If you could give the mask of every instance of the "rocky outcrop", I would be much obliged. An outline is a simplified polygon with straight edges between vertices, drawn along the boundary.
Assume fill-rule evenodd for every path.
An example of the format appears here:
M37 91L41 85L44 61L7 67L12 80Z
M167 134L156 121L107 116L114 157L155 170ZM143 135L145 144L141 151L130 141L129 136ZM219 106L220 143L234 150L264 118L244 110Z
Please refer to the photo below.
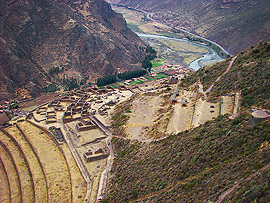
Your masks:
M144 52L139 49L140 46L144 46L143 42L128 28L125 21L120 14L115 13L107 3L102 0L19 0L13 1L9 0L0 0L0 82L1 94L0 99L16 95L23 92L27 95L35 96L39 94L44 86L56 80L47 73L50 69L56 67L63 67L63 72L56 77L74 77L79 80L89 75L90 81L94 81L99 76L116 73L117 68L128 70L139 68L138 62L144 58Z

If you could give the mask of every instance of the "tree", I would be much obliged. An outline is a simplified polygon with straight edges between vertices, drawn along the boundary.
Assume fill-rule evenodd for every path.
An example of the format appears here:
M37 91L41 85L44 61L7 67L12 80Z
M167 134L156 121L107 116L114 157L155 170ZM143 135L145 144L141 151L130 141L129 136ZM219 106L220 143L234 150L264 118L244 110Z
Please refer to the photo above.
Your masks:
M152 64L149 59L146 58L142 63L142 67L146 69L152 68Z
M115 75L110 75L100 78L97 79L97 86L104 86L110 84L115 83L117 80Z
M145 70L138 70L134 71L127 71L129 72L120 73L117 75L119 79L125 80L134 78L142 76L146 74L148 72Z
M148 45L146 49L146 53L148 53L156 55L156 53L155 49L154 49L150 46Z

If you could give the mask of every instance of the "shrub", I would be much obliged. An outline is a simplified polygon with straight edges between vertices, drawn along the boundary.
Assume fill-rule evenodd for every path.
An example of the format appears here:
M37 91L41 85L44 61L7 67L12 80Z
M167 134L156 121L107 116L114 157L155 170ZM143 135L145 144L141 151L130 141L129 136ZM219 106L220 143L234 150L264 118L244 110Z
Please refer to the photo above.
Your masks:
M236 119L232 120L232 124L235 125L239 125L237 124L241 123L241 119L239 118L234 118Z
M136 189L132 189L132 191L131 191L133 199L137 198L138 197L138 193Z
M252 52L255 53L259 53L261 51L258 49L253 49Z

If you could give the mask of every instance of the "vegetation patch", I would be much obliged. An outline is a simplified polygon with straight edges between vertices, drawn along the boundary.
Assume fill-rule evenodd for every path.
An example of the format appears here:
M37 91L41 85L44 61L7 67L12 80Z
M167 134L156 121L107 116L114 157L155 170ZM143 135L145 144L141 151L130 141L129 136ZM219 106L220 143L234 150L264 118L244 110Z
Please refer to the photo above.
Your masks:
M262 167L269 163L269 148L260 148L262 144L270 141L269 120L254 126L249 126L249 117L244 114L238 124L233 124L226 116L207 123L201 127L189 132L184 132L160 141L153 142L149 145L138 143L134 144L133 142L116 138L112 139L117 158L112 169L112 176L106 196L111 202L124 202L136 199L154 202L182 201L186 202L211 201L216 201L218 196L244 177L255 172ZM267 185L258 188L258 184L254 183L261 195L260 196L252 195L248 197L253 201L260 200L262 203L267 197L264 191ZM131 192L136 190L136 196ZM242 173L248 169L248 173Z
M124 125L125 125L129 118L128 112L129 114L131 111L131 104L134 99L135 99L136 95L129 99L128 101L124 102L117 106L113 116L112 117L112 126L113 134L116 134L120 136L126 137L127 135Z
M237 118L231 120L228 115L220 116L192 130L176 134L172 134L166 139L153 141L149 144L134 142L114 137L113 142L116 157L112 170L112 175L105 196L109 202L213 202L218 200L219 196L238 183L239 187L226 197L227 202L269 202L269 170L260 171L257 175L248 179L251 175L259 171L270 162L270 124L269 120L264 120L257 124L252 124L249 108L258 107L269 109L269 50L269 43L264 42L257 46L240 54L235 61L230 71L222 77L220 81L214 84L214 89L209 93L210 98L217 99L222 95L233 92L242 92L242 108ZM218 77L224 73L231 60L227 60L217 65L203 69L193 74L190 78L182 80L181 88L188 88L200 79L205 88L209 87ZM160 112L160 117L155 120L149 131L153 137L157 138L170 116L161 117L171 110L164 107L165 112Z
M154 78L159 79L169 77L168 75L163 74L159 73L158 75L157 73L157 77Z
M153 68L158 67L159 67L166 64L165 62L166 60L162 58L158 58L156 59L151 61L152 65Z
M144 33L137 25L130 23L127 24L128 28L129 28L135 32L142 33Z
M238 55L238 56L229 72L222 77L219 82L214 83L214 87L208 96L212 98L218 97L225 94L238 91L242 91L242 107L247 108L254 106L269 109L270 105L269 101L270 97L269 80L270 76L269 67L270 52L268 50L269 43L263 42L257 46L249 50ZM198 81L199 78L205 90L220 76L224 73L229 64L231 59L228 59L211 67L207 68L203 68L198 71L191 74L189 78L183 79L180 87L187 88Z

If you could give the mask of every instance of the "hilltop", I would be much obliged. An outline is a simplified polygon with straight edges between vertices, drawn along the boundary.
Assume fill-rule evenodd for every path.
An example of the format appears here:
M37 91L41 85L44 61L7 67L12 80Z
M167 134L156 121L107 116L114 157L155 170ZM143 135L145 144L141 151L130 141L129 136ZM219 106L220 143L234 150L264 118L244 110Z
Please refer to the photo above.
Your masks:
M270 2L266 0L218 0L214 1L192 0L142 0L108 0L108 2L114 3L127 6L138 9L142 9L150 13L152 17L171 26L181 28L191 32L196 33L202 36L219 43L227 50L231 53L235 54L247 49L251 46L256 44L263 40L270 40L269 24L270 18Z
M269 146L270 136L269 120L258 120L254 117L256 109L265 109L269 119L269 108L270 96L269 87L270 43L263 42L256 46L239 54L235 60L231 58L212 66L200 70L183 79L179 87L179 92L197 89L197 93L192 122L197 119L198 105L205 101L205 106L212 105L214 110L212 116L218 110L220 114L215 117L209 117L207 121L188 130L169 134L162 138L155 140L155 134L150 134L147 140L143 141L125 136L123 138L115 137L112 141L115 153L115 158L111 173L108 189L106 193L104 202L213 202L222 200L236 202L269 202L270 198L269 187L270 150ZM233 116L222 111L222 105L226 100L226 96L237 94L241 95L239 102L238 113ZM129 106L125 105L122 111L117 110L115 116L119 114L123 118L127 119L128 124L133 115L134 103L128 102ZM167 117L163 120L171 120L168 114L163 114L155 120L156 126L163 125L162 117ZM219 81L214 81L223 74L231 61L234 61L229 71L221 77ZM201 93L213 84L212 90L205 95ZM169 103L169 97L165 97L164 92L159 96L168 100L163 103ZM192 99L188 99L187 109L192 103ZM170 107L176 109L177 102ZM220 102L220 110L215 107ZM124 131L127 124L121 126ZM146 99L148 94L141 97ZM199 85L203 85L200 91Z
M0 77L1 99L18 96L19 100L30 96L34 97L39 95L43 88L52 83L70 83L77 84L89 82L94 82L97 77L115 73L118 69L125 70L139 69L140 67L138 63L145 57L145 53L139 48L145 46L138 36L133 33L127 26L125 21L121 15L114 12L111 8L109 4L102 0L81 0L77 1L69 0L46 0L42 1L24 0L22 1L2 1L0 7Z

